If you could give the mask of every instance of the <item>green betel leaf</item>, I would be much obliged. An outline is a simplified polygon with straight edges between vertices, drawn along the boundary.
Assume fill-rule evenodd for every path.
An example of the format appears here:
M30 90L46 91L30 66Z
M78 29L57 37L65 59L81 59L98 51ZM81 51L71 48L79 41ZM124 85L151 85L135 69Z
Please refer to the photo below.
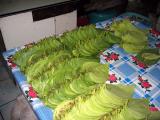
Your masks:
M128 105L128 107L129 115L132 116L137 120L145 120L149 115L150 113L149 108L148 104L149 106L149 101L145 99L133 99L132 101L131 99Z
M121 47L129 53L138 53L147 47L148 47L148 42L146 32L147 34L147 32L136 27L128 20L127 19L120 21L116 21L111 24L110 29L110 30L114 32L114 35L120 38L122 40L119 42Z
M148 118L148 120L160 120L160 112L158 111L154 111L156 112L151 112Z
M153 53L143 53L142 56L145 60L155 60L160 58L160 55Z
M143 62L147 65L151 65L156 63L160 60L160 56L159 49L157 48L147 48L149 49L145 49L142 51L135 57L139 58L137 59Z
M121 85L107 85L107 89L109 89L112 94L116 94L115 95L125 99L128 99L132 97L134 89L134 86L132 85L128 86L124 85L119 84Z

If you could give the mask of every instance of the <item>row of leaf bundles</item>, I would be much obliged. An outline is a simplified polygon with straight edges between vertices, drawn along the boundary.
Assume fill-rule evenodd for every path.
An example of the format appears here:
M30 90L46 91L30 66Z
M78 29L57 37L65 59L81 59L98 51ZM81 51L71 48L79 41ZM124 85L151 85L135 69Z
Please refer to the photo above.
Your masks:
M126 51L129 53L135 53L137 54L137 58L143 62L147 65L151 65L157 63L160 59L160 53L158 48L149 48L148 43L147 37L148 31L149 30L142 30L134 26L130 21L126 19L127 20L117 21L113 22L109 29L112 31L114 31L114 35L120 38L121 38L120 46Z
M102 119L110 120L108 115L115 116L111 114L116 113L117 117L121 114L117 110L121 110L120 107L124 108L124 106L113 104L114 108L111 112L106 113L106 111L100 110L102 111L101 115L94 111L94 109L90 108L89 116L83 113L83 109L88 109L87 105L88 105L87 101L96 99L97 103L97 107L103 108L104 107L107 109L107 104L101 104L105 101L101 101L100 95L101 93L99 88L105 88L103 85L108 78L108 65L101 65L95 56L102 50L106 48L111 46L116 43L120 43L120 39L116 37L110 32L106 32L102 30L96 29L92 25L77 29L66 33L62 36L58 38L53 37L47 38L38 43L30 48L26 48L16 53L14 57L16 63L20 66L21 70L25 72L28 81L32 84L33 88L37 91L40 98L51 108L56 108L55 119L63 119L72 120L72 118L78 120ZM119 93L115 95L123 95L128 96L124 93ZM114 91L125 91L119 88ZM80 106L84 106L84 108L77 108L76 105ZM126 102L125 106L128 106L130 102ZM63 107L63 109L60 108L64 104L67 108ZM95 99L91 99L95 94L98 97L93 97ZM75 114L72 114L72 111L76 110ZM108 95L106 95L104 99L106 100ZM122 119L116 118L114 120L120 120ZM116 92L111 92L113 93L113 97ZM130 101L129 97L126 101ZM79 104L82 102L83 100L83 104ZM60 111L56 109L61 109ZM129 120L134 120L133 118ZM59 117L59 113L61 114ZM87 116L87 118L84 117Z
M114 32L114 35L122 39L121 40L120 46L129 53L138 53L143 50L143 49L148 48L148 44L147 35L149 33L148 30L143 30L139 28L138 28L134 25L132 24L130 20L126 19L118 21L114 21L109 28L110 30Z
M18 64L27 77L27 81L31 83L33 87L38 93L39 97L44 100L44 101L49 107L54 108L61 102L66 99L73 98L81 94L85 94L85 92L96 84L100 83L104 83L107 79L108 73L108 66L104 65L100 65L98 60L93 59L100 51L106 48L111 46L115 43L120 41L110 33L106 33L105 31L96 29L94 25L89 25L91 26L82 27L66 33L62 36L58 38L53 37L47 38L43 40L29 48L26 48L16 53L14 57L15 62ZM85 65L86 69L91 69L92 71L85 72L85 73L81 70ZM63 93L68 91L70 93ZM63 90L65 92L59 92ZM82 52L84 54L79 54ZM76 58L81 57L83 58ZM84 50L82 51L79 50Z
M148 105L148 101L145 99L134 99L130 97L132 97L133 89L134 91L133 86L117 85L105 84L95 87L89 94L89 91L87 96L80 96L73 100L67 100L63 102L59 105L57 107L55 110L54 116L54 120L159 120L160 118L160 112L153 112L149 111Z
M156 62L160 60L160 49L158 48L150 48L142 50L140 53L138 53L136 57L139 58L137 59L143 62L147 65L150 65L158 63Z
M41 61L41 62L43 65L45 61L51 63L49 64L55 63L51 61L54 59L55 62L54 53L55 54L62 54L62 52L68 52L72 57L96 57L100 51L104 50L106 48L110 47L114 44L116 43L120 43L120 39L119 39L115 36L109 32L105 32L104 30L96 29L94 25L88 25L90 26L81 27L69 32L64 33L61 37L57 38L56 37L52 37L46 38L42 40L36 44L29 48L26 48L17 52L14 56L14 60L16 63L21 69L21 71L26 72L28 68L29 68L37 62L37 67L40 63L38 65L37 61L38 63L41 59L45 59ZM48 65L46 69L47 69L53 66L52 65ZM44 72L46 70L43 70L40 69L41 72L37 72L41 74L42 70ZM60 51L61 51L60 53L55 53ZM35 64L35 66L34 69L36 66Z
M17 52L16 53L13 57L14 58L14 62L20 67L21 71L25 72L30 66L34 64L41 59L45 58L46 57L50 54L51 54L56 51L58 51L64 47L60 44L61 43L57 41L55 37L48 37L50 38L46 38L42 40L36 44L30 47L27 47Z
M103 49L108 48L110 47L114 44L116 43L120 43L120 39L112 34L111 32L107 32L104 30L100 29L96 29L94 25L89 25L91 26L81 27L73 31L65 33L60 39L61 42L72 52L73 56L78 57L96 57L100 51L105 50Z
M47 105L51 108L53 108L53 109L62 102L66 100L73 99L82 94L87 94L89 90L94 88L96 85L105 83L105 82L108 78L108 65L106 64L100 64L98 60L94 59L78 58L73 58L70 60L66 61L62 64L59 64L56 70L57 71L49 71L44 75L37 80L34 80L30 81L30 82L35 90L37 91L39 96L45 103ZM41 89L38 88L41 86Z

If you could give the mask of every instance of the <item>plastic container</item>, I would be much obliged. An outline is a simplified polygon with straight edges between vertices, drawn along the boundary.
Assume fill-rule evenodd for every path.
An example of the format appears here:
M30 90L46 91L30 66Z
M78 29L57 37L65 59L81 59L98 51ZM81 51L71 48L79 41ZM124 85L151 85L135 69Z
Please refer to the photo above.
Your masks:
M81 16L77 18L77 26L83 26L89 24L89 20L87 16Z
M117 14L115 10L107 10L103 11L98 11L89 13L88 17L89 15L89 22L93 24L94 24L98 22L102 21L115 17Z

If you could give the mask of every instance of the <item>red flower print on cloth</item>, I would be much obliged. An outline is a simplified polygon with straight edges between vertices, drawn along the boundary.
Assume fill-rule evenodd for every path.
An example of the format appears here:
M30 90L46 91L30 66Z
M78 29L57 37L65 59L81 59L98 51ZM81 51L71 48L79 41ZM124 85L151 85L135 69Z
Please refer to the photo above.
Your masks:
M145 93L147 91L151 91L148 89L152 87L152 85L147 81L149 80L144 80L139 74L138 78L139 82L138 84L142 86L141 87L145 89Z
M144 69L148 67L142 62L138 61L137 60L137 65L142 68Z
M17 65L14 63L12 63L8 66L11 68L15 68Z
M111 59L117 61L115 60L119 60L118 56L119 58L119 55L117 54L112 52L110 55Z
M149 108L149 110L155 112L155 111L159 111L158 108L156 108L154 104L151 104Z
M37 98L38 97L36 92L34 91L32 87L29 87L29 90L28 95L32 98Z
M156 48L160 48L160 43L157 43L155 44Z
M16 67L17 65L13 62L13 58L14 57L10 56L7 58L7 62L9 66L11 69Z
M112 60L109 56L105 55L102 56L104 57L106 61L111 61Z
M117 80L121 80L121 78L117 79L117 78L115 74L109 74L109 79L110 83L114 83L115 81L117 84Z
M119 60L119 54L113 52L109 53L108 51L107 55L104 55L102 54L106 61L108 62L112 60L117 61L115 60Z
M131 57L134 62L138 60L135 56L131 56Z
M34 91L32 87L29 87L29 90L25 91L27 99L31 102L32 102L32 98L37 98L38 96L35 90Z
M141 68L146 69L147 67L147 65L146 65L142 62L138 60L135 56L131 56L133 63L137 65Z
M160 34L160 32L159 31L155 29L151 29L150 32L150 34L154 37L155 37L159 38Z

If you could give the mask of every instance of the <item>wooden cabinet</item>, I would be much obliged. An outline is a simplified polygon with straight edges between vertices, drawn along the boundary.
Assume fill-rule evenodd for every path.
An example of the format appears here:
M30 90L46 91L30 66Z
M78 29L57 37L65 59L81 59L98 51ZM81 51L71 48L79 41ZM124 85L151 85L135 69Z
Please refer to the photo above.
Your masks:
M27 13L23 13L9 16L1 18L0 21L0 27L2 34L5 45L7 50L12 48L20 46L30 42L32 42L32 37L34 41L35 38L34 37L33 27L34 27L33 25L32 16L31 12L25 12Z
M45 6L27 10L22 10L24 11L17 12L10 14L7 13L7 15L1 16L0 21L0 28L3 40L2 42L4 42L7 50L13 48L27 44L32 42L36 42L45 37L61 34L66 31L72 30L72 29L76 28L77 24L77 14L76 5L76 1L77 0L73 1L72 0L67 2L51 5Z
M72 30L72 29L76 28L77 22L77 14L76 9L75 11L61 15L49 18L44 19L37 21L33 21L32 12L27 12L9 16L1 18L0 19L0 27L4 42L7 50L13 48L35 41L35 42L45 37L47 37L53 35L61 34L66 31Z

